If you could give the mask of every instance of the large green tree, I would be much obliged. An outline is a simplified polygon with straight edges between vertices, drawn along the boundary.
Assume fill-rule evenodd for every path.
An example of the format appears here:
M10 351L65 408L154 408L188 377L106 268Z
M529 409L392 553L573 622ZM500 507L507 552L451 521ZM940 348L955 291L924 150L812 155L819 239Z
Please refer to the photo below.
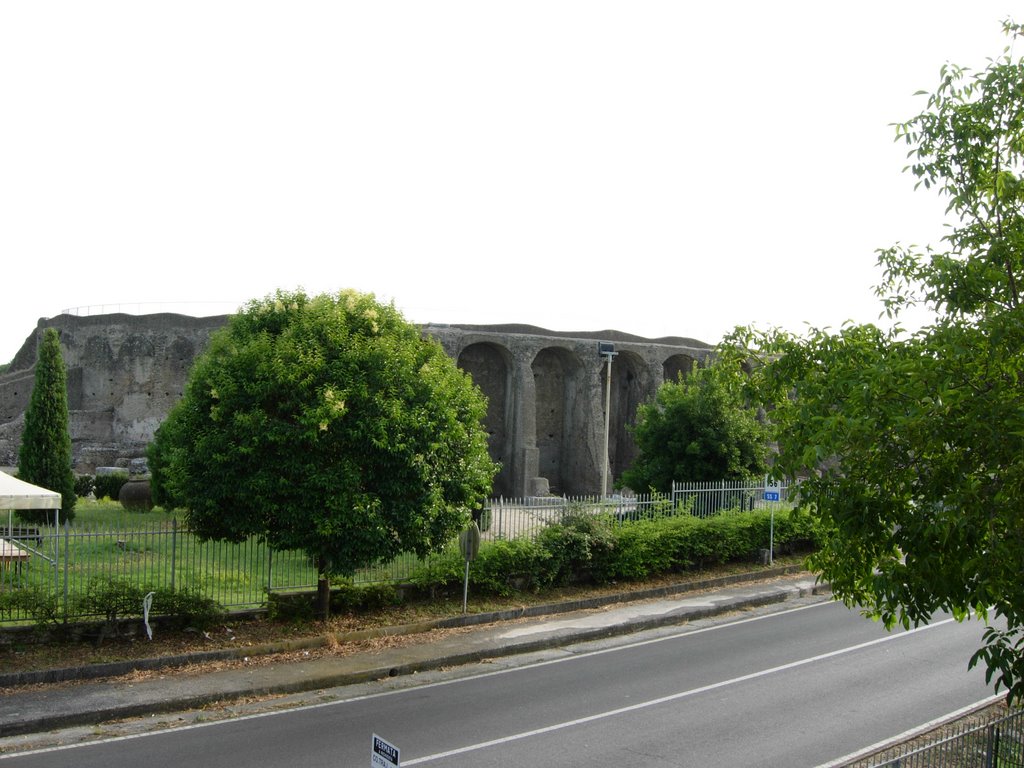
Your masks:
M392 306L378 303L372 295L349 292L311 297L285 292L249 304L212 338L208 349L195 363L184 396L157 432L149 455L159 500L184 506L189 523L201 537L237 541L255 535L277 549L304 549L320 572L320 608L326 615L329 576L349 576L358 569L409 551L424 555L445 545L470 519L471 510L487 496L496 468L487 453L486 434L481 425L486 408L486 399L434 340L427 339Z
M64 521L74 519L76 500L67 397L67 377L57 330L48 327L43 333L36 364L33 389L25 416L24 428L18 456L18 477L25 481L62 494L61 516ZM56 518L50 510L21 510L16 513L21 519L38 524L54 524Z
M638 491L671 492L673 481L714 481L744 478L765 472L768 442L766 427L757 419L756 412L746 406L742 385L743 377L742 368L737 364L715 362L705 367L695 367L686 378L666 382L660 387L653 401L640 405L632 431L638 450L637 458L621 477L620 484Z
M1024 260L1024 69L1006 50L979 72L947 64L922 113L897 127L898 140L909 145L909 170L923 187L937 190L948 202L950 232L935 250L896 246L879 252L884 277L878 291L888 315L898 318L906 308L922 304L935 319L916 332L849 324L837 331L813 330L799 337L778 331L738 331L731 341L734 355L753 353L761 360L752 380L760 396L773 401L780 473L810 475L801 485L801 496L832 532L812 561L845 602L862 606L889 625L923 623L940 610L961 618L978 613L992 621L983 646L970 662L986 664L989 678L1019 698L1024 692L1024 400L1024 313L1020 299ZM1020 28L1008 22L1005 29L1016 36Z

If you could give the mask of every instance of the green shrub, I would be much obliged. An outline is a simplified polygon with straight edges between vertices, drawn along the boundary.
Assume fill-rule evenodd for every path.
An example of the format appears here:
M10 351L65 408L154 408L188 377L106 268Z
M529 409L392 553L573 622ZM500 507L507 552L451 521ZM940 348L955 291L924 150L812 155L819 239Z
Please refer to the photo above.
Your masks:
M170 626L180 629L185 628L206 629L223 620L226 612L224 608L211 598L204 596L198 587L186 587L178 590L163 587L155 589L151 609L151 615L166 617Z
M77 600L73 612L80 615L93 615L102 616L107 622L112 624L123 618L131 616L141 616L143 612L143 599L146 593L138 587L123 579L113 579L97 577L90 581L84 592Z
M118 500L121 488L128 480L129 476L127 472L118 472L106 475L99 475L95 477L94 488L95 497L98 499L108 498L114 500Z
M662 537L661 546L666 552L674 571L685 571L695 566L699 567L711 557L712 553L708 540L702 533L701 519L689 515L665 520L660 527Z
M436 595L438 591L457 584L461 585L464 578L464 561L457 546L450 546L442 552L431 556L415 568L408 581L420 590Z
M333 586L331 593L331 612L356 613L363 613L377 611L400 604L400 597L394 586L390 584L373 584L356 586L351 584L343 584L338 586Z
M549 559L547 567L551 584L562 585L575 581L586 581L591 578L594 565L606 562L615 543L614 529L608 517L573 511L565 515L560 523L550 525L540 531L536 543L548 553Z
M143 601L148 593L153 592L150 616L166 617L171 625L179 628L190 627L201 629L210 626L223 618L225 611L216 601L203 596L198 587L186 587L179 590L163 587L153 589L136 586L123 579L111 579L97 578L92 580L76 604L76 612L82 615L101 615L108 625L113 625L123 618L142 617L144 613Z
M311 622L315 619L315 604L316 592L303 591L305 592L271 592L267 598L267 616L271 621L288 622L299 624Z
M95 480L93 475L77 475L75 478L75 493L78 498L86 498L95 491Z
M821 541L821 531L819 523L809 514L804 510L794 510L789 514L782 516L776 516L774 533L776 548L782 552L809 551L816 547Z
M0 616L4 616L10 619L27 614L40 627L52 627L61 624L61 617L58 599L55 593L48 589L37 587L27 587L0 591Z
M350 583L332 584L331 591L331 613L366 613L381 610L400 604L400 596L394 585L384 584L354 585ZM268 619L299 623L311 622L316 619L316 603L317 595L315 591L300 591L302 592L272 593L268 595Z
M523 539L493 541L482 546L477 558L470 563L470 584L482 591L499 596L508 596L519 590L537 591L552 584L551 554L538 543Z
M470 588L493 595L508 596L519 590L538 590L575 581L590 581L601 584L619 581L634 581L690 569L753 559L760 549L768 548L772 521L770 511L724 514L703 518L686 515L667 517L654 515L640 520L617 522L613 516L570 507L559 523L546 526L534 541L520 540L486 542L470 568ZM409 579L414 585L435 595L438 589L462 585L465 565L456 547L452 547L443 554L429 558ZM774 539L776 551L788 547L812 548L820 536L815 522L808 514L781 509L774 517Z
M651 576L669 571L671 566L671 556L661 545L661 526L658 521L641 521L636 523L626 524L615 530L614 546L610 549L606 558L596 561L592 571L594 580L598 583L609 583L621 580L632 581L645 579Z

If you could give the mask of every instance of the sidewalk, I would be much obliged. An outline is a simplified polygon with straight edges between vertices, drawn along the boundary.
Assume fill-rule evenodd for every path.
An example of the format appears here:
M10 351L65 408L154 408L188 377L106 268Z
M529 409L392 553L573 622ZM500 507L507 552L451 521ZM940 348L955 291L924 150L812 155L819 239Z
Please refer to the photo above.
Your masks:
M692 590L673 595L670 590L659 590L660 596L631 595L629 603L606 599L540 607L525 621L501 623L525 615L517 612L473 616L433 623L430 627L488 625L431 642L346 655L210 671L197 674L170 671L165 675L136 680L126 678L41 686L17 686L6 689L0 700L0 738L80 725L90 725L114 719L186 710L238 698L302 692L451 667L498 657L526 653L674 624L830 591L806 573L792 574L780 569L773 580L744 584L719 581L696 593ZM396 628L384 634L402 634L416 630ZM129 672L111 668L110 674Z

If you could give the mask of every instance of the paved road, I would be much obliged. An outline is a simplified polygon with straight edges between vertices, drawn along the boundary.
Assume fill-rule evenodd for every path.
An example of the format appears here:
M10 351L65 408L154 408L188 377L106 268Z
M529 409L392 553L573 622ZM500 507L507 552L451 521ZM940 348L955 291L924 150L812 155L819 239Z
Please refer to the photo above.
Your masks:
M989 696L981 670L966 671L966 661L981 639L981 625L938 621L924 630L892 634L836 603L820 603L750 618L725 621L561 650L540 663L485 673L427 685L371 694L320 706L55 751L12 756L11 766L203 766L369 766L371 735L376 732L401 748L401 766L423 765L450 768L498 766L817 766Z

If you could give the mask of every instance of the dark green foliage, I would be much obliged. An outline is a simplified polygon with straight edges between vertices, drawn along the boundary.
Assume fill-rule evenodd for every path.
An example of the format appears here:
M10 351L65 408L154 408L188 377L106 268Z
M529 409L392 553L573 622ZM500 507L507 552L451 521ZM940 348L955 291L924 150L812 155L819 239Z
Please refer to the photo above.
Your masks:
M350 584L341 584L332 588L331 599L332 612L353 613L357 614L378 611L398 605L400 601L399 594L392 584L374 584L357 586Z
M452 587L463 583L464 575L464 560L457 546L452 546L439 553L434 554L413 571L409 578L410 583L421 590L435 595Z
M517 591L537 591L552 584L551 553L537 542L524 539L494 541L481 549L479 555L470 563L470 583L474 589L500 596L507 596Z
M25 614L32 617L37 626L41 628L53 627L59 625L62 620L58 598L54 590L43 587L20 588L0 590L0 616L11 618Z
M653 402L640 405L633 433L639 453L633 465L622 474L620 485L639 491L671 492L673 482L730 480L761 474L765 471L768 441L767 428L757 420L755 411L747 407L742 396L742 373L739 366L715 363L705 368L695 368L689 376L676 382L665 382L659 389Z
M1011 697L1024 701L1024 528L1021 508L1024 495L1024 228L1024 64L1006 50L977 72L947 63L921 114L896 126L897 139L908 146L908 170L922 187L937 190L951 213L946 235L937 247L895 246L878 252L884 279L876 290L889 317L899 318L905 309L919 306L931 320L914 332L849 324L836 331L811 329L801 337L779 331L739 330L721 351L757 362L750 382L756 398L774 405L771 415L780 452L774 466L781 476L805 476L800 496L828 533L812 561L838 596L891 626L921 624L943 610L962 620L972 614L1006 619L987 634L972 662L984 661L990 679L1009 689ZM1019 38L1021 27L1008 21L1004 31Z
M552 584L562 585L577 581L589 581L592 577L595 566L600 569L607 561L615 543L614 529L608 516L591 514L580 511L567 513L560 523L546 526L537 537L537 544L549 553L550 560L547 566Z
M355 614L368 613L383 610L400 604L400 596L394 585L389 584L353 585L345 582L339 585L333 585L331 591L331 613ZM268 619L300 623L313 621L316 617L315 594L308 592L292 592L284 593L276 592L268 595Z
M755 560L760 550L769 548L771 520L770 512L762 510L748 513L699 518L686 515L619 523L612 516L581 513L569 514L563 522L546 527L535 541L522 540L486 542L470 569L470 589L474 593L508 596L518 591L535 591L576 582L607 584L622 581L636 581L709 566ZM775 514L774 544L777 551L813 550L820 540L819 527L809 515L783 509ZM410 579L421 589L434 591L462 585L465 566L457 551L450 551L433 558Z
M123 579L109 579L97 578L90 583L78 603L74 612L89 615L102 616L110 628L125 618L143 617L144 613L143 602L149 591L154 593L150 611L151 621L160 616L165 625L179 629L187 627L205 629L224 618L225 611L216 601L204 596L198 588L188 587L178 590L163 587L152 589L135 585Z
M76 498L85 498L94 493L95 487L95 478L91 475L76 475L75 480L75 490Z
M668 552L660 547L661 526L654 522L643 521L624 525L614 530L613 544L606 557L596 560L591 570L592 577L596 583L605 584L620 581L633 581L644 580L654 575L670 572L672 562Z
M112 624L125 617L143 615L143 600L146 593L138 587L123 579L112 579L97 577L90 582L85 591L78 600L76 612L86 615L99 615Z
M22 480L61 494L62 498L61 521L74 520L76 499L74 474L72 467L72 449L69 429L67 397L67 377L56 329L48 328L44 332L36 364L33 390L25 416L25 424L18 457L18 477ZM20 519L39 525L53 524L55 517L51 510L18 510L17 514Z
M95 476L94 488L94 492L97 499L108 498L112 500L118 500L122 486L128 481L129 476L127 472L122 473L117 472L110 474Z
M165 587L154 589L154 594L151 610L151 616L161 617L166 625L175 628L207 629L222 621L226 615L224 608L211 598L204 596L198 588L186 587L176 590Z
M305 550L321 572L322 599L328 576L351 576L356 570L410 551L422 556L440 549L469 521L471 511L487 497L496 468L488 457L483 421L486 399L434 340L427 339L392 306L382 305L371 296L349 291L332 296L284 293L250 304L211 339L208 351L195 362L184 396L158 430L148 455L158 503L185 508L189 525L203 538L239 541L255 535L276 548Z
M599 583L623 580L638 580L680 571L755 559L759 550L769 548L771 518L770 511L760 510L741 514L726 514L705 518L683 516L628 523L612 528L613 542L607 557L596 563L592 570L594 580ZM810 548L816 546L819 539L818 529L808 517L797 512L780 511L775 514L774 542L776 549Z

